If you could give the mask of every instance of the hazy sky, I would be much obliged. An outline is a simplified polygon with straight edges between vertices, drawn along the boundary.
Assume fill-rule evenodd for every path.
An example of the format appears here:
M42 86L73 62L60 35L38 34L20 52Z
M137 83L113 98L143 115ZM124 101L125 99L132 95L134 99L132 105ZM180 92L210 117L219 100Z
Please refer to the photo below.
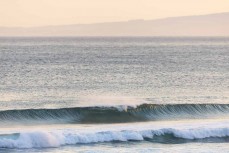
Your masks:
M229 0L0 0L0 26L32 26L55 25L75 24L84 23L110 22L115 21L123 21L137 19L146 19L146 20L166 17L177 16L195 15L216 13L229 11Z

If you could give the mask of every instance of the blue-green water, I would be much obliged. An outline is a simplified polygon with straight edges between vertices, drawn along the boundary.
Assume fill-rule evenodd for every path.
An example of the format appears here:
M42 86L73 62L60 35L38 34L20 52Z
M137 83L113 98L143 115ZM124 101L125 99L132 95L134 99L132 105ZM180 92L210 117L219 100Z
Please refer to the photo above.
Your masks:
M0 152L225 152L229 151L228 143L229 137L229 38L225 37L106 37L77 37L41 38L18 37L16 38L0 38L0 148Z

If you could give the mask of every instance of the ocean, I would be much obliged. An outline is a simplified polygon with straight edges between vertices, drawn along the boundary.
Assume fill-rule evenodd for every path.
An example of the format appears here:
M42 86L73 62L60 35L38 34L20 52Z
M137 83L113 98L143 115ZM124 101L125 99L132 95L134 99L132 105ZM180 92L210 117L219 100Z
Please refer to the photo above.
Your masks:
M0 152L7 153L70 153L74 152L87 153L102 153L106 152L137 153L198 152L205 153L216 152L225 153L229 151L229 37L224 37L0 37Z

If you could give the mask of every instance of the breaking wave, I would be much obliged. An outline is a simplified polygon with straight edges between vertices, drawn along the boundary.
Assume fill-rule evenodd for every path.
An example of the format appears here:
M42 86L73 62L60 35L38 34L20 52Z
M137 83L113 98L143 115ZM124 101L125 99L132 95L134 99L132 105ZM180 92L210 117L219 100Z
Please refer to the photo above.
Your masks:
M14 110L8 110L0 111L0 119L1 123L11 122L16 123L24 122L29 121L29 123L34 122L42 122L65 123L119 123L130 122L147 121L168 120L191 119L207 118L222 117L229 117L229 104L144 104L134 107L128 106L106 107L81 107L71 108L49 109L36 109Z
M223 127L225 128L199 128L183 129L169 128L165 128L154 130L148 130L136 131L132 130L110 131L90 132L86 133L82 133L78 131L74 130L67 129L52 131L41 131L25 132L9 134L0 135L0 148L39 148L58 147L66 145L85 144L105 142L114 142L137 141L145 141L161 143L183 143L199 141L204 142L229 142L229 128Z

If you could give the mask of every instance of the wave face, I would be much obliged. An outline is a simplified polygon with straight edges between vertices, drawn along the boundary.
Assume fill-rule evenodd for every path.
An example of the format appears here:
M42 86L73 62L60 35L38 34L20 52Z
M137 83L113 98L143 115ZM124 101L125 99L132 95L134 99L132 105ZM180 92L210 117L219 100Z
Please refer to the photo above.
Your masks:
M28 123L40 122L67 123L121 123L128 122L147 121L168 120L191 119L205 118L224 117L229 117L229 104L167 104L163 105L155 104L144 104L136 107L125 106L109 107L80 107L72 108L50 109L37 109L15 110L10 110L0 111L0 121L3 123L10 122L17 123L29 121Z
M197 142L195 141L202 142L212 142L213 140L216 142L229 142L229 128L223 127L225 128L201 128L183 129L169 128L165 128L154 130L144 130L140 131L132 130L110 131L105 131L85 133L81 133L81 132L69 129L60 130L52 131L40 131L26 132L16 133L10 134L0 135L0 148L40 148L57 147L67 145L84 144L104 142L114 142L137 141L145 141L161 143L178 143Z

